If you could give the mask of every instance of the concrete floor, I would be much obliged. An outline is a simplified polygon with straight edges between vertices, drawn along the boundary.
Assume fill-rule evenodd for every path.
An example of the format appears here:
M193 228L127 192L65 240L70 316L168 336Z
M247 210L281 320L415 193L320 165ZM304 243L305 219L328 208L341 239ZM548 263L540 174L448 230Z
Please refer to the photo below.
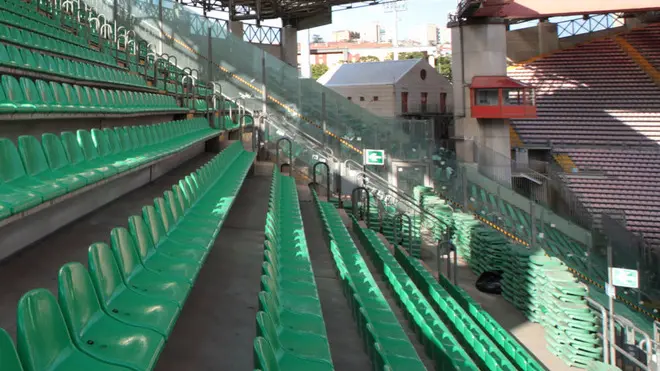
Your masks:
M434 362L425 352L424 347L418 339L416 334L413 330L412 326L406 319L402 308L398 306L394 297L395 293L384 280L382 275L378 272L366 251L360 242L358 237L352 229L352 222L348 215L344 209L339 209L340 215L352 238L356 246L360 252L375 281L389 304L393 312L415 348L420 358L428 370L435 370Z
M59 268L67 262L77 261L87 265L87 250L89 245L95 242L109 242L110 230L118 226L127 226L128 217L135 214L140 214L142 206L153 203L153 198L159 196L181 178L198 168L213 157L214 153L205 153L189 161L153 182L118 199L68 225L0 263L0 327L5 328L14 338L16 329L16 309L18 301L25 292L37 288L47 288L57 295L57 276Z
M364 349L363 342L358 332L357 324L354 320L347 299L343 294L341 283L337 275L329 248L325 242L322 233L322 223L312 199L311 192L307 186L299 186L298 190L302 216L304 223L305 233L322 309L335 370L339 371L368 370L372 368L371 361Z
M254 175L247 178L218 236L213 249L209 256L187 301L156 367L156 371L211 370L253 370L253 342L256 335L256 314L258 310L258 297L263 256L264 229L272 174L272 164L256 163Z
M558 371L571 369L570 367L546 348L545 331L540 324L530 322L519 310L500 295L488 294L480 291L474 286L478 278L463 260L459 260L457 275L458 285L464 290L488 312L503 328L507 330L541 362L551 371ZM423 253L424 261L431 272L437 275L438 267L435 250L426 248ZM442 274L446 275L446 261L442 260L441 267Z

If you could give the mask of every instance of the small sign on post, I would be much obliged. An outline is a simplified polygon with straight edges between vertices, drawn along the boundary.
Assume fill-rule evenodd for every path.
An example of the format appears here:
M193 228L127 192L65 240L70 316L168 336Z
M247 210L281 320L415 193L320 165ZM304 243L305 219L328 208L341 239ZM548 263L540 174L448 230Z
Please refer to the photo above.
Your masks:
M605 291L608 297L612 298L616 298L616 291L615 286L611 285L610 285L607 283L605 283Z
M612 280L612 284L615 286L630 288L639 288L638 272L637 270L620 268L616 268L612 267L611 270Z
M364 165L368 165L383 166L385 163L385 151L383 150L369 149L365 149L363 153L363 161Z

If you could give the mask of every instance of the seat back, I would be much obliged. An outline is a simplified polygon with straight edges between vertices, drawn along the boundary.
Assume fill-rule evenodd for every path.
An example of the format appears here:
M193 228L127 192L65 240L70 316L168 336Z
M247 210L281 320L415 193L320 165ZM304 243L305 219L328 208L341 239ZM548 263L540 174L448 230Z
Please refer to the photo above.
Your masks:
M103 131L108 140L112 154L120 154L123 150L118 136L115 130L108 128L104 128Z
M59 105L64 106L68 106L72 105L71 101L70 101L68 96L64 90L63 86L60 83L56 82L50 82L50 85L53 91L53 96L55 100Z
M126 235L118 231L124 228L113 228L111 232L111 240L112 250L119 267L120 272L125 279L131 276L136 270L140 269L141 263L138 253L132 238L119 238Z
M3 75L1 80L3 88L9 100L14 103L25 103L25 98L18 82L13 76Z
M43 103L35 85L34 81L25 77L23 77L19 80L26 102L36 105L42 105Z
M133 239L139 255L144 260L155 248L154 242L147 225L142 217L136 215L129 217L129 229L131 236Z
M254 342L254 357L258 360L260 369L263 371L280 371L277 362L276 354L271 345L265 338L261 337L257 337Z
M183 190L180 185L183 185L183 180L179 180L179 185L176 184L172 186L172 191L174 195L176 201L178 202L180 210L184 213L192 206L189 201L188 197L185 195Z
M112 155L112 151L111 146L109 140L104 131L99 129L95 128L91 130L91 136L93 143L101 157Z
M134 147L129 135L125 127L115 127L114 130L118 137L121 144L121 146L125 151L132 150Z
M165 201L162 197L158 197L154 199L154 205L157 212L160 216L165 230L169 233L174 227L176 223L172 216L168 206L166 205Z
M64 83L62 85L63 94L67 97L66 98L70 105L76 106L80 106L81 105L79 100L73 88L70 84Z
M74 336L74 343L88 323L97 312L101 310L99 302L91 280L85 267L81 263L75 262L65 264L60 269L58 275L58 300L66 323L70 333Z
M24 166L26 173L31 176L37 175L50 170L49 165L41 145L35 137L31 136L19 136L18 141L18 147Z
M174 222L178 222L183 216L183 211L181 205L176 197L172 191L168 190L164 192L164 197L165 205L171 215Z
M2 368L2 371L23 371L23 368L21 364L17 353L12 340L10 336L4 329L0 328L0 364Z
M163 225L162 218L158 214L154 206L148 205L142 208L142 212L144 220L149 230L155 245L159 244L161 240L165 238L167 233Z
M26 175L25 169L17 149L13 142L6 138L0 138L0 181L7 182L20 178Z
M141 144L136 131L134 127L127 127L125 128L129 136L132 146L133 149L137 149L142 147L142 144Z
M120 270L112 251L108 245L104 243L93 243L88 250L88 262L90 277L96 291L102 303L107 303L116 291L126 287L122 279Z
M28 370L50 370L64 352L76 352L63 316L55 297L46 289L36 289L28 292L19 300L17 310L17 350L23 366Z
M70 163L74 164L74 165L85 161L85 156L82 149L79 144L73 132L61 132L61 141Z
M55 99L53 93L52 87L46 82L42 80L36 80L36 90L40 97L41 101L48 105L55 105L59 104Z
M261 311L256 314L257 328L257 336L263 337L269 341L275 352L278 352L282 347L278 337L277 330L272 320L268 314L262 311Z
M84 155L87 160L92 160L96 159L100 157L98 151L94 145L93 140L89 131L80 129L81 130L77 130L77 140L82 150Z

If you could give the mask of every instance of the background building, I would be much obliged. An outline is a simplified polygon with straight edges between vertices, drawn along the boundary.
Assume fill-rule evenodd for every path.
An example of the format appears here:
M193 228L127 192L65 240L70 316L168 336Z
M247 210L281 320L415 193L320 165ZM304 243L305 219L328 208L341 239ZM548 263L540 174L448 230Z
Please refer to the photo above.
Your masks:
M345 30L341 30L337 31L333 31L332 34L332 40L330 41L339 42L344 42L358 40L360 37L360 33L355 31Z
M332 68L317 81L330 88L355 103L377 115L387 117L416 115L443 114L451 111L452 103L452 90L451 83L437 72L427 61L420 59L378 62L371 62L339 65Z

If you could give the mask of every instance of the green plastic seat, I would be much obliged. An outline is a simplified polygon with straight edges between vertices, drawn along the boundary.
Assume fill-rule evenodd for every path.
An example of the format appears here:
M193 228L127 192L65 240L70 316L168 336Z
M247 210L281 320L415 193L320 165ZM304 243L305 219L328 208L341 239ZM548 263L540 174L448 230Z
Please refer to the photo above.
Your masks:
M262 290L259 294L259 310L266 312L278 323L283 327L289 330L308 332L326 336L326 327L322 317L318 315L307 313L302 313L287 309L281 307L274 296Z
M57 112L61 113L67 110L59 104L56 100L53 93L52 86L46 82L42 80L36 80L36 84L35 88L40 100L42 101L44 105L48 107L48 112Z
M35 289L23 295L18 304L17 313L17 349L21 362L26 370L73 371L125 371L131 369L105 363L79 350L73 343L62 313L54 296L47 289Z
M68 263L61 267L58 276L58 298L66 324L76 346L84 352L107 363L123 366L138 370L149 370L153 369L165 344L164 336L150 329L132 326L122 322L110 316L102 310L96 293L88 273L84 266L79 263Z
M67 174L73 174L86 180L86 184L91 184L103 179L103 174L92 170L86 169L81 166L75 166L71 164L60 138L54 134L50 133L43 134L41 143L49 166L52 170Z
M150 297L131 290L127 287L122 278L116 261L110 248L105 243L95 243L90 246L88 252L89 273L102 307L107 314L120 321L132 325L151 329L161 334L167 338L171 332L180 313L180 307L172 301Z
M42 146L36 138L32 136L20 136L18 139L18 148L24 164L27 175L43 181L51 181L66 188L69 193L87 185L86 179L77 175L50 168Z
M4 329L0 328L0 363L3 371L23 371L23 368L12 340L10 336Z
M67 155L72 165L76 169L82 169L85 171L92 171L101 174L104 179L115 174L117 171L101 164L94 163L87 161L82 148L78 142L75 135L71 132L61 132L61 141Z
M182 307L191 289L191 285L184 280L179 280L145 269L141 262L133 240L131 239L125 243L119 244L113 241L112 248L123 278L129 288L134 291L157 298L173 301Z
M113 168L117 169L119 173L126 171L138 165L138 163L129 159L122 155L114 153L110 143L110 141L105 132L99 129L91 129L91 137L93 144L102 160L107 163Z
M268 340L277 352L282 351L292 354L299 357L314 359L332 365L332 359L327 338L311 333L288 331L282 328L278 331L272 319L267 313L260 311L256 315L257 327L257 336L261 336Z
M21 77L19 81L26 102L35 107L36 112L41 113L49 113L53 111L48 104L43 102L33 80L25 77Z
M7 75L3 75L1 79L3 88L6 95L8 101L16 105L16 113L33 113L37 111L37 107L31 102L26 98L20 86L18 81L12 76Z
M262 337L256 337L254 344L254 352L255 368L259 368L265 371L280 370L307 370L311 371L316 370L335 370L331 364L310 359L297 357L289 353L274 349L269 341Z
M0 114L10 114L16 112L17 108L16 104L13 103L9 101L9 99L2 86L0 86Z
M66 188L58 184L54 181L46 180L40 181L39 178L28 176L24 167L18 151L15 145L8 139L4 138L0 138L0 181L9 188L21 190L30 194L35 194L41 197L41 200L46 201L62 195L67 192ZM2 202L10 203L10 200L5 200L3 195ZM9 199L13 198L12 193L8 191Z
M161 218L158 214L153 206L147 205L142 208L142 216L147 226L157 252L170 256L177 259L183 259L187 261L194 261L202 264L209 252L205 245L198 245L178 242L170 239L165 231ZM147 240L146 235L143 239Z
M214 241L219 231L219 222L218 218L212 215L207 215L191 213L184 218L184 214L177 196L172 191L168 190L164 192L164 201L158 200L159 206L155 209L162 213L161 208L165 210L176 224L176 228L181 228L196 235L201 235L210 236Z
M69 96L64 89L63 85L57 82L49 82L53 92L53 97L59 106L58 111L69 113L75 113L80 111L78 106L76 106L71 100L70 102Z
M164 227L167 232L167 238L179 243L186 243L195 246L201 246L206 249L210 249L215 240L215 229L204 229L186 226L180 226L175 223L167 205L162 197L156 197L154 201L155 210L160 217Z
M142 264L147 270L178 280L184 280L192 284L194 283L201 267L195 262L178 260L163 254L158 254L153 246L153 241L141 239L134 239L133 235L145 236L146 227L141 217L135 216L129 217L129 223L137 233L131 234L125 227L115 228L111 231L111 239L113 245L133 245L137 250L138 255ZM140 234L139 231L145 231Z
M78 143L85 157L87 164L93 167L104 169L104 174L114 175L120 172L120 168L114 166L102 157L95 146L90 132L86 130L77 130L76 134Z

